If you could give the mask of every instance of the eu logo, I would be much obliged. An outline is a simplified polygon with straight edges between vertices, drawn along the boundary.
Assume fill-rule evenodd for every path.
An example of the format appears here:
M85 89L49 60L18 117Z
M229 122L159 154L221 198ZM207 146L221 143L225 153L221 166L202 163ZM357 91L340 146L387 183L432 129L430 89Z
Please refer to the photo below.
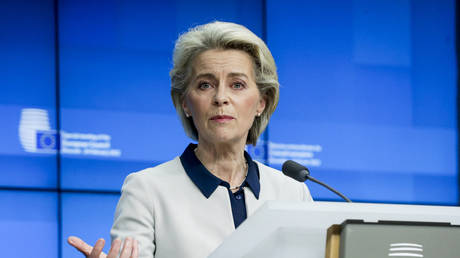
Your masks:
M57 150L59 141L58 140L57 134L55 131L51 130L47 131L43 131L37 130L36 133L36 149L39 150L46 151L48 150L53 151Z

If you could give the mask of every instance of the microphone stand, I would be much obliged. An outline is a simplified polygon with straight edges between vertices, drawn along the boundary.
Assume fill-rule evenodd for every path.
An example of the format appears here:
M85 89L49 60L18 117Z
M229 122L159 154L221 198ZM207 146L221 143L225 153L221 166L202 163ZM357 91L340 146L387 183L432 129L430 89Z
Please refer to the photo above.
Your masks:
M308 174L307 179L308 179L327 188L328 189L338 195L346 201L351 203L352 201L348 198L342 194L326 184L320 181L309 175Z
M309 179L314 182L321 185L326 188L333 192L342 198L346 201L351 203L352 201L342 194L336 190L324 183L310 176L310 172L308 168L296 162L291 160L288 160L284 162L282 167L282 171L285 175L290 177L300 182L304 182Z

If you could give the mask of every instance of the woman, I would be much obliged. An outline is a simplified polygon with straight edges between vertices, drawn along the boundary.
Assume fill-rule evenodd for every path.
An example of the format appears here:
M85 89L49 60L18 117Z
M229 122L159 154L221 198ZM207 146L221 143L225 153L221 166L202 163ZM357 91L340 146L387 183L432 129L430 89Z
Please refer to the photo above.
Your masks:
M279 94L279 86L274 60L265 43L245 27L233 23L213 22L192 29L177 39L173 58L174 66L170 73L172 84L172 99L187 135L199 143L189 145L181 156L158 166L128 175L122 189L122 194L116 209L114 224L111 231L112 239L126 239L123 257L178 257L206 257L251 214L267 200L288 200L313 201L305 185L285 176L276 170L254 161L244 150L246 144L256 144L258 138L265 128L277 105ZM89 256L92 248L79 239L71 238L71 244ZM96 244L91 257L98 257L104 241L99 240ZM114 257L120 248L120 240L115 240L109 255Z

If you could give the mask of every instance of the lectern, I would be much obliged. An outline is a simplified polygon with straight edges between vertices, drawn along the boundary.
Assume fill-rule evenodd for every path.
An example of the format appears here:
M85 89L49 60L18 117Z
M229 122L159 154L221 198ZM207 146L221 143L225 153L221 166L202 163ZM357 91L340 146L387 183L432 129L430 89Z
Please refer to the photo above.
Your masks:
M381 204L320 202L309 203L269 201L252 215L211 254L210 258L238 257L257 258L295 258L299 257L312 258L325 258L327 229L336 224L341 224L347 220L360 221L374 224L384 221L396 221L400 223L408 222L413 223L421 222L426 223L444 223L441 225L460 225L460 207ZM383 243L374 248L382 248L389 251L389 243ZM459 250L451 250L460 256L460 241L455 245ZM422 252L413 257L427 257ZM390 258L394 253L387 252ZM370 254L365 257L377 257Z

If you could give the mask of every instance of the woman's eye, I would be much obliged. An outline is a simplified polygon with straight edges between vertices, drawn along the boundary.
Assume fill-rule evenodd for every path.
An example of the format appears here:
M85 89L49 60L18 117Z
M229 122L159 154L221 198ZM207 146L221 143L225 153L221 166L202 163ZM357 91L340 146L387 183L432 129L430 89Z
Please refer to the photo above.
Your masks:
M211 85L209 83L205 82L199 84L199 89L204 89L202 90L206 89L211 88Z
M240 89L244 88L244 84L242 83L236 82L238 83L234 83L233 86L234 89Z

